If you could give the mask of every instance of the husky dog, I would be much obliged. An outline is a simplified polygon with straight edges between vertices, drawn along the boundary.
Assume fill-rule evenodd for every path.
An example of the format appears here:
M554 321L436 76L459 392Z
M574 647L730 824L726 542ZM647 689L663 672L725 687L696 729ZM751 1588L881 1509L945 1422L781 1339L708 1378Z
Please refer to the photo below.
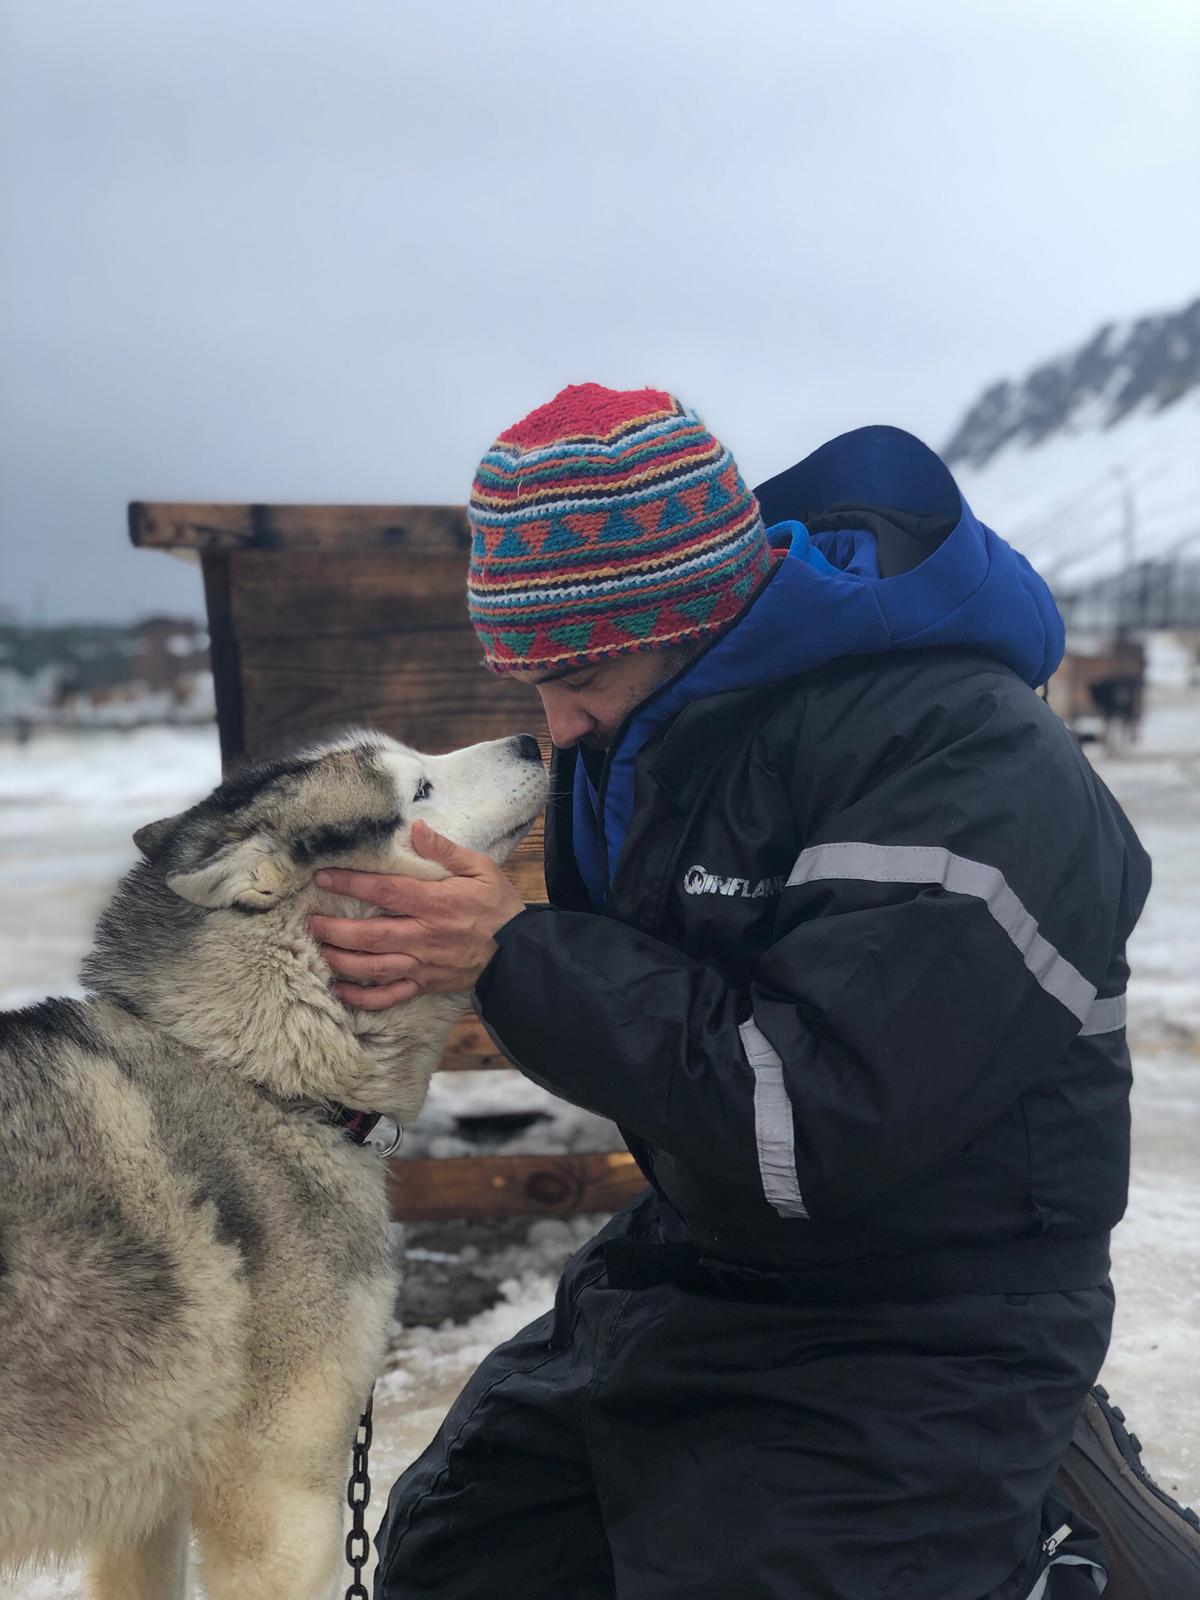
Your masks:
M446 872L410 849L410 825L419 817L462 845L503 861L542 807L547 783L535 740L525 735L428 758L377 734L357 734L299 755L236 772L201 803L134 835L143 857L118 887L84 968L88 999L47 1001L0 1021L0 1568L85 1552L94 1600L177 1600L185 1591L189 1527L196 1533L210 1600L327 1600L339 1568L344 1484L353 1432L379 1364L394 1288L388 1248L383 1160L345 1135L327 1114L331 1104L388 1114L403 1126L416 1116L463 996L423 996L380 1013L343 1007L306 924L309 913L379 914L312 886L313 870L329 863L434 879Z

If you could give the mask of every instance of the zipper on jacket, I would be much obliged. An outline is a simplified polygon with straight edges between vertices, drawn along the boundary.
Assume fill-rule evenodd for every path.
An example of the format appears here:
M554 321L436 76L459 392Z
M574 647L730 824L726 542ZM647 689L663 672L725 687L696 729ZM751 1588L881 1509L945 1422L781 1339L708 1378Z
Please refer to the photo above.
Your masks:
M597 795L597 828L600 850L603 897L606 906L611 889L605 818L605 801L613 760L633 719L662 693L680 676L690 668L696 658L692 658L661 684L643 701L631 708L619 725L614 738L605 753ZM638 756L634 759L634 774L636 780L636 767ZM576 759L583 760L577 750Z
M606 752L597 794L597 826L599 838L602 881L605 904L611 889L605 819L605 800L613 760L633 719L690 670L735 628L778 570L779 563L774 563L771 572L744 610L735 617L697 653L685 660L677 670L655 688L647 698L630 709L619 725L614 738ZM687 702L676 711L675 719L692 704L697 702ZM636 764L643 752L639 751L634 762L634 775L636 780ZM651 734L651 740L662 731L662 724ZM577 748L576 759L581 759Z
M692 797L691 803L686 812L680 811L674 842L657 892L652 915L646 931L658 937L664 920L665 911L685 842L690 832L692 822L710 795L718 776L717 764L713 763ZM753 735L757 736L765 721L774 713L774 701L760 714L754 724Z
M604 803L613 757L619 748L621 737L630 720L641 707L637 707L629 715L618 731L617 739L606 756L597 797L598 824L605 906L608 902L612 888L608 861L606 831L604 824ZM669 870L664 879L664 886L658 896L656 911L652 923L645 931L654 933L661 919L661 913L670 876L683 844L683 832L682 827L678 835ZM634 758L633 779L636 793L637 768L648 747L654 744L670 723L657 727ZM695 702L691 702L676 711L673 721L686 712ZM618 860L612 878L621 864Z
M610 886L606 830L604 809L605 799L613 757L619 745L621 735L629 719L629 716L618 730L616 742L605 752L605 759L602 767L600 784L597 791L597 830L600 853L601 869L602 903L600 909L602 913L608 901Z

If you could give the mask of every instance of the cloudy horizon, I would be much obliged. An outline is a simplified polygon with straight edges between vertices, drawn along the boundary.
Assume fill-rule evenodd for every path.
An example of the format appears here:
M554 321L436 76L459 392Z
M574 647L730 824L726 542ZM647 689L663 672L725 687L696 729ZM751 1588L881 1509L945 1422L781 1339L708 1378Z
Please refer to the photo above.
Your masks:
M669 387L696 406L757 482L849 426L893 421L940 445L983 386L1073 346L1104 322L1175 308L1194 295L1200 219L1191 203L1200 138L1200 13L1176 0L1130 5L883 4L631 3L573 9L527 0L503 8L305 0L120 0L102 9L78 0L9 0L0 43L0 296L0 607L24 620L128 619L152 610L202 612L198 572L127 544L124 504L131 499L461 502L478 456L496 432L569 381Z

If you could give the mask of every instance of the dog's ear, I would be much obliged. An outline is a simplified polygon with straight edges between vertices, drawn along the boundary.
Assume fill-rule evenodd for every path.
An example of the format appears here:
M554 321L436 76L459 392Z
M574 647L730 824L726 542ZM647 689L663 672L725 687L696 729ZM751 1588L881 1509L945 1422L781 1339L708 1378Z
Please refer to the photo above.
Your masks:
M133 843L147 861L152 864L157 860L163 847L180 820L178 815L146 824L137 830L133 836Z
M248 912L266 911L278 903L288 891L299 888L305 877L276 842L260 834L255 834L246 839L219 847L197 865L187 870L167 874L166 884L177 894L194 904L210 909L236 908Z

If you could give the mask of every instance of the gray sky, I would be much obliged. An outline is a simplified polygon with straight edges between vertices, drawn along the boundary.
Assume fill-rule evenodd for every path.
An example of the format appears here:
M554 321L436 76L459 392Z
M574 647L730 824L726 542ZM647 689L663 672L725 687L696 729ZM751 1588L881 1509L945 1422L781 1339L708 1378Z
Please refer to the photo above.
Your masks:
M426 0L6 0L0 54L0 602L25 618L128 618L155 607L200 612L199 575L161 556L127 549L123 505L131 498L461 502L478 457L499 430L571 380L666 386L697 406L756 481L851 425L892 420L939 443L981 384L1070 346L1104 319L1175 306L1196 291L1200 252L1200 9L1190 0L913 0L841 4L710 0Z

